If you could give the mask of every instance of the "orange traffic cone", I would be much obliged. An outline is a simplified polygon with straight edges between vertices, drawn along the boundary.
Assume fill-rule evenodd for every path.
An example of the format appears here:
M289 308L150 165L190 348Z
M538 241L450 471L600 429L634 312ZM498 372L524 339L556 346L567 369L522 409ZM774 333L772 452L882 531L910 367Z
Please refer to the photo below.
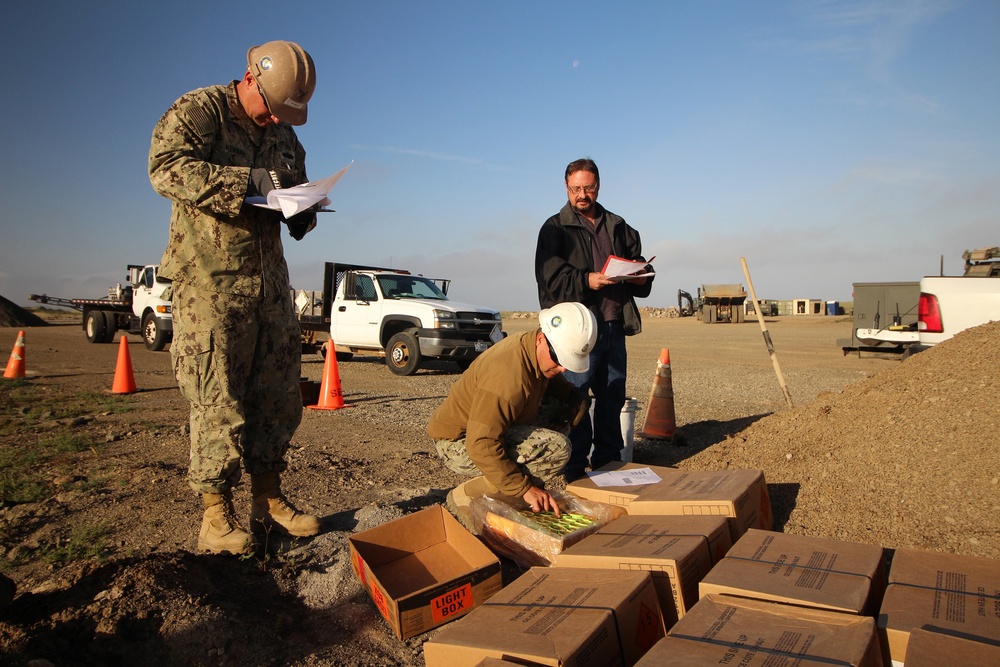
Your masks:
M342 389L333 341L331 338L327 345L327 349L324 370L324 374L321 384L318 404L306 406L311 409L326 410L335 410L347 407L354 407L344 403Z
M19 332L7 364L3 377L6 379L21 379L25 377L25 335L23 330Z
M117 394L131 394L137 391L126 337L122 336L119 348L119 352L114 380L113 382L112 393Z
M651 439L674 440L677 434L674 406L671 372L668 349L664 347L661 351L647 409L647 413L640 436Z

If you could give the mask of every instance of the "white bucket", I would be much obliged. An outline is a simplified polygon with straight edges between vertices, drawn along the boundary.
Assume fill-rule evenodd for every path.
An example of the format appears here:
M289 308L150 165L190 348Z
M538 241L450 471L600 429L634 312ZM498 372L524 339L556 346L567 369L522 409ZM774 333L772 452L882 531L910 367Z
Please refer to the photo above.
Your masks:
M620 414L620 420L623 443L623 448L621 452L621 460L628 463L633 461L634 447L634 438L635 416L637 409L637 398L627 397ZM593 403L590 408L590 414L591 424L593 424L594 408ZM588 456L592 456L594 447L592 446Z

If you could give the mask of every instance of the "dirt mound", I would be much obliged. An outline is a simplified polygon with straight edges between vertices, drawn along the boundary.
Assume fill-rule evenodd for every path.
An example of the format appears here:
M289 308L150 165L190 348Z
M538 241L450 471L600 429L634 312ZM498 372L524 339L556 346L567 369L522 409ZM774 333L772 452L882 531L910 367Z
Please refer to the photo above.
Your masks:
M681 468L758 468L766 471L776 517L786 531L895 547L912 547L1000 559L996 500L1000 487L997 446L1000 437L1000 378L1000 322L994 322L964 332L868 380L848 387L840 394L823 394L810 404L763 418L733 437L684 461Z
M0 296L0 326L5 327L24 327L45 326L49 323L36 315L18 306L2 296Z

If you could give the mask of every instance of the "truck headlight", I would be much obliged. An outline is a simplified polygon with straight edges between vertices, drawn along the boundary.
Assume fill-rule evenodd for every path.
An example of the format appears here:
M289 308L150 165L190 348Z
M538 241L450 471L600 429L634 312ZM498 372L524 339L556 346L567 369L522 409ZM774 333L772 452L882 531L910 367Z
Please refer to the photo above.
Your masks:
M157 305L155 309L157 313L164 314L170 314L172 311L172 305Z
M457 329L457 324L455 321L455 313L448 311L433 309L434 321L434 328L447 329Z

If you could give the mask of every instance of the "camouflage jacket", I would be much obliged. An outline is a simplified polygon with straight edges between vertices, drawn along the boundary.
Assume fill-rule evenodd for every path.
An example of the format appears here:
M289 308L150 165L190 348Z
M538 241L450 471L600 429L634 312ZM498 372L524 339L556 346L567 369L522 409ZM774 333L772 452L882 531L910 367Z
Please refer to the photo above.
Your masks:
M251 167L293 169L305 182L305 153L292 127L284 123L259 129L242 109L234 80L227 86L213 86L192 91L182 96L169 108L154 128L149 155L149 178L155 191L173 202L169 238L159 269L160 276L211 291L250 296L289 288L288 273L282 250L280 213L243 204L248 188Z

